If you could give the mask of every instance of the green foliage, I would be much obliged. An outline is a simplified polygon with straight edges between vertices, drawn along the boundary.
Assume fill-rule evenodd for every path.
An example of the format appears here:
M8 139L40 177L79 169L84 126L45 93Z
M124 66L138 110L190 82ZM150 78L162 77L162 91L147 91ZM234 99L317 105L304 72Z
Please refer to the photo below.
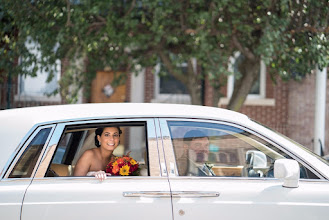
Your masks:
M202 68L202 73L196 76L197 83L207 75L217 89L221 77L228 74L229 57L238 50L247 57L261 57L270 68L273 74L277 74L284 79L301 79L313 69L316 63L323 67L328 65L329 50L328 39L328 2L324 0L275 1L271 0L211 0L207 1L201 0L180 1L166 0L70 0L64 1L42 0L29 1L13 0L0 0L0 69L17 74L35 75L38 68L47 68L51 74L50 66L58 59L69 61L70 65L61 80L62 95L70 101L74 101L77 89L82 86L88 88L97 71L109 67L114 70L140 71L141 67L155 66L160 60L172 74L186 84L193 78L177 66L194 58ZM39 43L38 49L43 53L40 60L27 49L26 43L29 39ZM15 66L19 56L22 62ZM67 88L74 84L76 90Z

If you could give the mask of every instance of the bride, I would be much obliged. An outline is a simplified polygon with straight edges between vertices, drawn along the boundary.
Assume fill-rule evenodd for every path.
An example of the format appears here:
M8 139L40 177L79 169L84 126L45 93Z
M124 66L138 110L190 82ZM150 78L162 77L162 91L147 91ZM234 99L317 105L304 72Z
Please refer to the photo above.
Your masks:
M79 159L75 167L73 176L94 176L101 181L105 180L107 175L105 172L106 167L108 163L109 163L113 156L113 152L118 146L120 142L120 136L122 132L119 127L107 127L103 128L97 128L95 132L95 144L98 148L93 148L85 151Z

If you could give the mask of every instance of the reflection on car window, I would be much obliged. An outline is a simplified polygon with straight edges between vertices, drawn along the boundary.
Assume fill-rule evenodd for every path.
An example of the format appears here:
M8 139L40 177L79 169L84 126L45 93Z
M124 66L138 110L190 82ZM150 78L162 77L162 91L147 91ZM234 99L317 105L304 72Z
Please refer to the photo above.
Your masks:
M273 169L275 160L282 158L290 158L287 154L271 144L256 136L239 128L222 124L185 121L170 121L168 123L175 152L177 168L180 176L210 176L235 177L275 178ZM318 178L311 172L301 165L301 178L314 179Z
M140 175L146 176L149 175L146 139L146 124L143 122L133 122L129 123L126 122L122 123L112 123L104 124L80 125L68 126L63 134L55 152L51 163L46 174L47 177L58 177L73 176L75 167L82 154L87 150L96 148L95 141L95 132L96 128L102 127L119 126L122 131L120 137L120 143L117 148L113 152L113 156L119 156L126 155L127 153L139 163L140 171Z
M51 128L46 128L39 131L39 132L33 139L25 150L9 176L9 178L26 178L30 177L32 173L36 163L39 157L45 143L51 130Z

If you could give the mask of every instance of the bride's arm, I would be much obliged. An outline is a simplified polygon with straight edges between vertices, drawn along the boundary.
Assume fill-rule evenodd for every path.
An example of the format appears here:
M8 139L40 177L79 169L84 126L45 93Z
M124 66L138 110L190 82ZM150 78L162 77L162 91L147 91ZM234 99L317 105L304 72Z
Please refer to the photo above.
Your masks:
M82 154L77 163L74 170L74 176L96 176L94 177L101 181L105 180L107 175L104 171L92 171L88 172L90 169L91 165L91 161L94 159L93 152L89 150L88 150Z
M84 152L77 162L76 166L75 167L73 175L76 176L86 176L91 166L91 162L93 158L93 152L92 152L88 150Z

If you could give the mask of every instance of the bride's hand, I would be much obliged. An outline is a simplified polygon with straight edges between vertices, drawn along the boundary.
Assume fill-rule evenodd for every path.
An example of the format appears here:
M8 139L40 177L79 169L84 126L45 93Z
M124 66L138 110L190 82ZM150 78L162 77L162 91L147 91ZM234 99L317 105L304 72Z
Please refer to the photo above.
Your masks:
M94 175L95 177L96 178L100 181L102 181L106 179L106 173L103 171L97 171L97 173L96 171Z
M100 170L100 171L89 172L87 175L88 176L96 176L94 177L100 181L102 181L106 179L108 174L103 171Z

